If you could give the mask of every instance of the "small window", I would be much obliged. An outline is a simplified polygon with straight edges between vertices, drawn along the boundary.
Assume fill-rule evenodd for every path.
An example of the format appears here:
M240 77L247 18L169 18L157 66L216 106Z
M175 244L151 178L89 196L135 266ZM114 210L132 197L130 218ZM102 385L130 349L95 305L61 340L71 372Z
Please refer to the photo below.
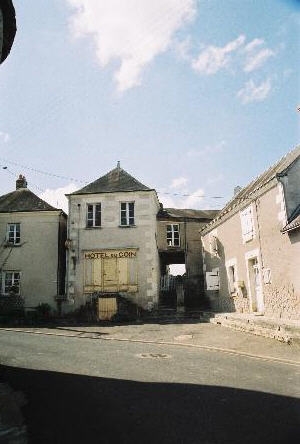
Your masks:
M242 233L243 241L246 242L254 238L255 232L254 228L253 211L252 206L250 206L243 210L240 214L241 221Z
M91 228L96 227L100 227L101 225L101 203L96 203L98 204L88 204L87 207L87 227Z
M7 242L14 245L20 244L20 223L9 223L7 226Z
M7 295L13 294L18 295L20 294L20 272L18 271L7 271L2 273L2 275L1 290L2 294Z
M171 225L167 225L167 245L170 246L175 247L180 246L180 242L179 225L177 224L169 224Z
M123 226L132 226L135 224L134 207L134 202L121 202L120 205L120 225Z
M230 293L234 293L236 290L237 280L236 271L236 267L233 263L233 265L228 266L227 270L228 280L229 289Z

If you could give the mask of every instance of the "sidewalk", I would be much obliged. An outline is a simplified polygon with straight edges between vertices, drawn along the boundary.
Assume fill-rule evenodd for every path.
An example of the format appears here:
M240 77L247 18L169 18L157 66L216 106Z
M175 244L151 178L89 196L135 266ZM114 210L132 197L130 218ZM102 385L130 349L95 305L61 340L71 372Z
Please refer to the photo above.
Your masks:
M222 313L202 312L200 318L204 321L230 328L236 330L251 333L257 335L279 340L279 341L289 343L300 344L300 320L285 320L267 317L266 316L253 313L249 314L237 313Z
M15 392L6 384L0 381L0 443L5 444L27 444L27 432L23 417L20 408L24 405L25 401L24 396L19 392Z

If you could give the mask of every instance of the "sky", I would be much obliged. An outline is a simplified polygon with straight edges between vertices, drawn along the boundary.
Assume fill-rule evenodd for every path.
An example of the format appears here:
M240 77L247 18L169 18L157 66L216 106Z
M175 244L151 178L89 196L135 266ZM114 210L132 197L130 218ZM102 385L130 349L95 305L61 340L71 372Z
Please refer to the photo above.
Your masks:
M19 174L25 175L30 189L56 207L67 209L65 195L95 180L115 167L119 160L122 168L146 185L157 190L160 201L167 207L206 209L220 209L232 196L235 185L244 186L293 148L299 143L300 93L299 83L300 49L300 0L144 0L45 0L29 4L23 0L14 0L18 28L12 51L0 68L0 195L15 190L15 180Z

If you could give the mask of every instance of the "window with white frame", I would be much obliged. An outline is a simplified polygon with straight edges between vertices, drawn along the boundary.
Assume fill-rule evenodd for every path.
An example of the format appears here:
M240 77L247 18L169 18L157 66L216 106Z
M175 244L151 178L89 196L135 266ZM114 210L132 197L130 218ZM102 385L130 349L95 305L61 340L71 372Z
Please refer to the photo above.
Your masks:
M96 203L94 204L87 204L87 226L88 228L99 227L101 226L101 203Z
M13 244L15 245L20 244L20 223L8 223L7 226L7 234L6 239L8 243Z
M253 210L252 206L247 207L247 208L240 212L241 225L243 241L246 242L254 238L255 234L254 221L253 214Z
M3 271L1 274L1 293L4 295L8 295L12 294L19 295L20 293L20 272L18 271Z
M173 247L180 246L180 239L179 224L169 224L171 225L167 225L167 245Z
M131 226L135 225L134 203L135 202L121 202L120 205L120 225L123 226Z

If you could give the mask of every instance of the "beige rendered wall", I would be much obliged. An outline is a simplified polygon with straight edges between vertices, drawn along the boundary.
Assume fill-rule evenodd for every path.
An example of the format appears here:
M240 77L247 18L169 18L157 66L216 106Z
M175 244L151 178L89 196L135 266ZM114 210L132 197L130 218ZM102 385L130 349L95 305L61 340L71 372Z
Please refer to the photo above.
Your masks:
M125 293L127 298L144 308L157 304L158 298L159 264L157 245L156 217L159 207L155 191L140 191L136 192L105 193L86 195L69 195L69 206L68 237L72 242L73 248L68 251L67 274L67 291L69 300L74 300L75 308L87 302L87 295L83 291L84 279L84 271L83 256L85 251L93 251L109 249L137 248L138 284L138 293ZM120 227L120 202L135 202L135 227ZM86 206L90 203L101 203L101 228L86 228ZM76 268L74 269L72 256L76 258Z
M45 212L34 212L4 213L0 214L0 237L1 241L0 256L0 264L3 271L21 271L21 283L20 287L21 295L25 300L25 307L33 307L41 303L49 303L53 309L56 309L57 281L58 251L58 231L60 212L50 211ZM14 247L5 247L5 241L7 223L21 223L21 245Z
M204 271L210 271L219 266L220 274L220 291L205 291L209 298L213 309L219 311L226 311L249 312L253 311L251 288L249 288L249 279L246 255L257 254L261 278L261 283L264 305L264 313L269 316L296 319L300 319L300 292L299 270L300 266L300 233L281 234L281 230L286 222L284 199L281 184L277 184L251 203L253 209L255 229L255 238L243 244L240 216L239 211L202 238L204 255ZM228 287L228 280L226 266L230 261L235 261L237 269L237 280L244 281L245 288L239 288L236 293L231 294ZM218 255L211 253L209 238L210 234L216 234L218 241ZM264 275L270 269L270 281L264 282Z

